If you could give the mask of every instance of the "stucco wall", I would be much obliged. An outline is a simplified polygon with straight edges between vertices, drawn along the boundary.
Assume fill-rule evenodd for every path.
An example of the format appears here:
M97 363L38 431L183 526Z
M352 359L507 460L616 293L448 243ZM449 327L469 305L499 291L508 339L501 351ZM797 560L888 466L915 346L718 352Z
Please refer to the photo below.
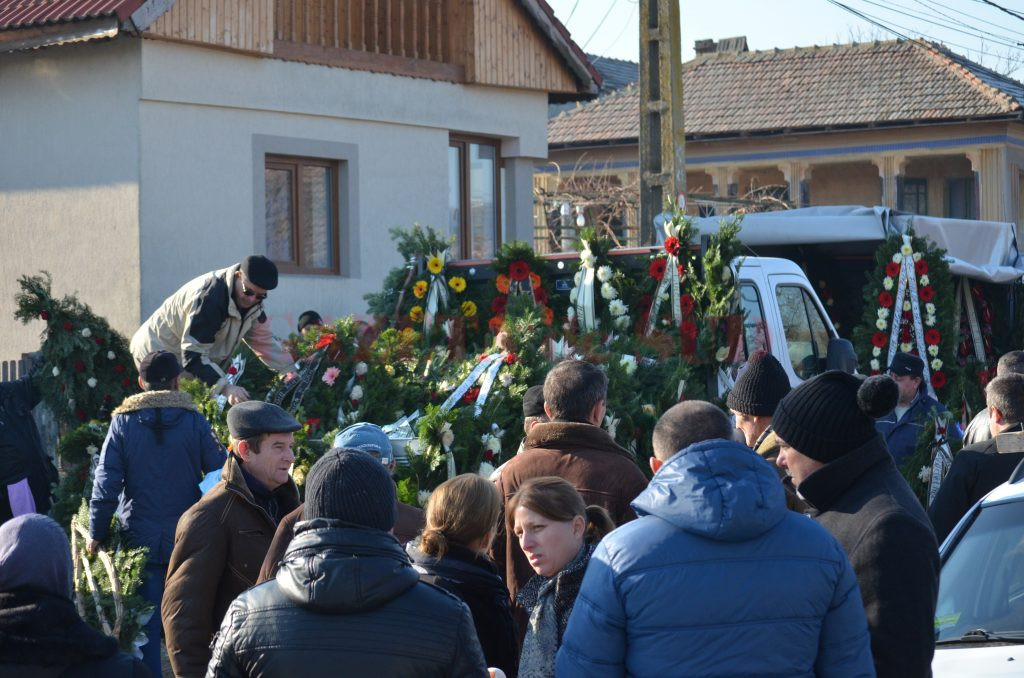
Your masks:
M504 157L540 158L546 155L546 96L542 93L476 87L251 57L155 40L142 40L141 128L142 300L143 318L185 280L265 249L261 227L264 218L254 187L263 177L263 166L253 154L263 138L294 139L304 149L323 143L326 158L337 145L355 146L354 198L358 202L349 228L355 229L353 266L348 277L285 275L268 301L277 334L286 334L301 311L312 307L326 316L365 312L364 293L378 291L385 273L399 262L387 229L417 222L445 228L448 223L448 131L501 138ZM524 239L532 235L531 215L528 208L511 230Z
M74 293L120 331L131 334L139 317L138 154L139 41L119 40L0 55L0 233L4 234L0 263L0 359L9 359L38 348L42 322L23 326L13 319L18 276L46 270L53 274L55 294Z

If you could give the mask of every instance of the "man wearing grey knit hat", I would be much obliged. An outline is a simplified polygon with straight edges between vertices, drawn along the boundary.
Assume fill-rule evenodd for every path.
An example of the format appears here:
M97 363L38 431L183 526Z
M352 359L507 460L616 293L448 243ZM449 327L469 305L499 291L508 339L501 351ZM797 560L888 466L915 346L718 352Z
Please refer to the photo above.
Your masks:
M306 483L305 521L299 523L276 578L241 594L229 608L216 640L208 675L282 676L303 675L333 675L341 671L347 675L416 676L436 675L482 677L488 674L469 608L454 596L421 581L401 546L390 532L397 517L397 497L393 481L382 463L363 451L333 448L310 469Z
M810 514L842 544L857 577L871 635L871 649L878 677L929 676L934 649L934 618L938 585L939 560L934 532L925 512L897 468L880 433L876 432L874 418L893 409L899 397L899 387L887 375L862 380L843 371L829 371L795 388L778 405L772 422L781 449L776 463L787 471L798 492L811 506Z

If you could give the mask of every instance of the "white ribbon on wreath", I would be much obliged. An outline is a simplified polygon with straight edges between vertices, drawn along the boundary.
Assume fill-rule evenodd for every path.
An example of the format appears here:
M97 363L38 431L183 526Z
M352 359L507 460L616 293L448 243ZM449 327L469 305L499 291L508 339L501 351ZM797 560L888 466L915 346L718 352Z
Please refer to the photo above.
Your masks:
M904 246L901 250L901 267L892 317L892 325L886 365L891 365L899 344L899 331L902 324L903 305L905 300L909 300L911 307L914 338L918 351L924 365L922 378L930 395L934 398L935 392L931 382L928 356L924 339L924 332L921 314L913 254L910 235L903 235Z
M654 295L646 326L645 335L650 335L656 327L657 315L661 302L662 295L667 292L669 296L673 326L679 328L682 322L682 312L680 306L680 278L678 270L679 265L678 258L673 253L667 253L666 266L665 272ZM679 238L683 226L674 224L671 220L665 220L664 229L667 237ZM688 244L680 241L680 248L685 248Z
M433 253L430 258L437 258L441 260L443 265L440 273L435 274L431 272L425 307L423 324L425 333L429 333L433 326L438 313L447 310L449 302L448 285L443 273L443 266L447 264L448 258L448 249Z
M598 324L595 306L595 294L596 260L590 249L588 241L583 241L584 247L580 255L583 267L583 275L578 288L575 304L576 315L579 321L581 333L587 333L598 330Z
M935 417L935 439L932 451L933 456L930 472L927 505L930 507L948 470L952 464L953 456L945 433L947 424L939 417Z
M987 357L983 338L977 312L967 278L961 278L957 287L955 316L958 320L962 311L966 313L973 343L975 356L981 365L987 365Z

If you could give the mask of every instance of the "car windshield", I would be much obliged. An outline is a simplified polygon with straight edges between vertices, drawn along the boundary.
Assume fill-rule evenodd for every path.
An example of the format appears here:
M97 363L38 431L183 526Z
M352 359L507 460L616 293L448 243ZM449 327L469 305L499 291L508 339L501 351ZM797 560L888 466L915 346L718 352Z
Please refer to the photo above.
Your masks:
M981 629L993 636L1015 636L1024 633L1024 502L1011 502L983 508L942 566L935 623L937 641L957 640L972 631Z

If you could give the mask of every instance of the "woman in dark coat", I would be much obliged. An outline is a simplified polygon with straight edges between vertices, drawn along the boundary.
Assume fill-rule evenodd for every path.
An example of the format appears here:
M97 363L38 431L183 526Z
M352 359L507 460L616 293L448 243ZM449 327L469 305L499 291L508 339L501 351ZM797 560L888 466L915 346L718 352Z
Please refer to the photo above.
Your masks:
M515 628L506 586L499 576L495 563L486 555L494 536L500 511L500 496L493 483L475 474L463 474L444 482L434 490L426 506L426 525L419 540L408 543L406 550L422 580L440 587L461 598L470 609L479 640L489 667L501 668L509 678L516 676L518 653Z

